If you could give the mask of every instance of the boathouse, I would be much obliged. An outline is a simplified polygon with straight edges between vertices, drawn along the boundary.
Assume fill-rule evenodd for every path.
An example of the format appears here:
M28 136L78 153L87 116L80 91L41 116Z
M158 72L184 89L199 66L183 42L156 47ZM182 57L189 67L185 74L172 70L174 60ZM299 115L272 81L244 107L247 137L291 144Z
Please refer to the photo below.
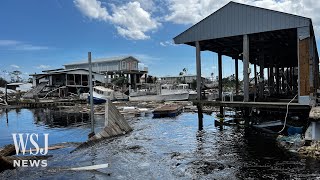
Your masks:
M295 15L238 3L234 2L229 3L174 38L175 44L185 44L195 47L196 58L198 103L201 105L206 104L223 107L223 106L240 107L281 108L285 109L290 100L294 99L290 105L290 108L309 108L316 104L316 93L319 86L319 60L314 29L310 18ZM209 51L217 53L218 57L219 85L219 97L216 101L208 102L201 98L201 51ZM238 102L226 102L222 101L222 78L223 56L231 57L234 61L236 82L235 94L241 97ZM243 86L240 90L239 81L239 74L238 63L239 59L243 64L243 69L239 69L243 76ZM250 69L250 63L254 68Z

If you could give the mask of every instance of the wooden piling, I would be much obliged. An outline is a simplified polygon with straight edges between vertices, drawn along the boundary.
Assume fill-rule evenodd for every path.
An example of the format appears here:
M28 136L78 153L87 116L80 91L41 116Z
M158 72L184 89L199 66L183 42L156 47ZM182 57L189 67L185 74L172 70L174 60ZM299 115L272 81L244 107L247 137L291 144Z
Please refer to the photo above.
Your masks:
M220 53L218 53L218 66L219 76L218 74L219 83L218 88L219 86L219 99L222 100L222 93L223 89L222 80L222 54ZM222 115L224 114L223 110L223 106L220 106L220 114Z
M248 35L243 35L243 75L244 91L244 101L247 102L249 101L249 75L248 71L249 67L249 39Z
M196 46L196 63L197 81L197 98L198 102L199 102L197 106L198 110L198 129L201 130L203 129L203 117L202 113L201 96L201 86L202 82L201 75L201 49L199 41L197 41L195 42Z

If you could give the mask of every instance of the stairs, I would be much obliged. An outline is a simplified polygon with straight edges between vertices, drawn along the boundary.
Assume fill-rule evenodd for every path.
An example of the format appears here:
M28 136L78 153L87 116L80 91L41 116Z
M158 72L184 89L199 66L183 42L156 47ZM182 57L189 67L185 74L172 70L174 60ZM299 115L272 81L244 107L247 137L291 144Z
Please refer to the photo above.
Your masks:
M41 83L32 89L24 95L23 94L23 98L28 99L30 99L34 97L34 95L36 95L40 93L44 88L47 84L47 82L43 82Z

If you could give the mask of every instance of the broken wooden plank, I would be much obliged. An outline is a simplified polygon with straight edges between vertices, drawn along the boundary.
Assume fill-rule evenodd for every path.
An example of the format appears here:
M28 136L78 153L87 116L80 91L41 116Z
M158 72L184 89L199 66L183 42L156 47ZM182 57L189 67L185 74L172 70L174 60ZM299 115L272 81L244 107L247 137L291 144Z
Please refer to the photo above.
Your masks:
M15 146L11 144L5 146L4 147L0 152L0 156L10 156L15 154L16 153Z
M97 165L86 166L80 167L67 169L70 170L78 171L85 170L95 170L109 167L109 164L101 164Z

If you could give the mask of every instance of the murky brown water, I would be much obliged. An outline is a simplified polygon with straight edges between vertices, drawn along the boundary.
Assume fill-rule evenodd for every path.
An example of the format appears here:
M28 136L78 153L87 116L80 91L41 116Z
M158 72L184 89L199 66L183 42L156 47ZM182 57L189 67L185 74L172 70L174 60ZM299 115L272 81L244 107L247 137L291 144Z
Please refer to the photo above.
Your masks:
M39 179L49 179L53 178L58 179L109 179L315 179L320 176L320 164L318 160L310 159L302 159L278 148L272 139L268 139L252 134L247 133L243 127L224 127L223 129L214 126L214 116L204 115L204 131L200 132L197 131L197 114L189 113L184 113L176 118L171 119L169 118L153 119L151 115L146 117L133 118L129 121L134 130L133 132L124 136L102 141L91 147L74 152L69 154L70 149L65 150L64 153L58 153L48 160L48 168L22 168L15 170L9 170L4 172L0 175L0 179L10 178ZM84 166L98 164L109 163L110 167L103 169L91 171L70 171L65 169L72 167ZM84 129L90 128L84 125ZM69 134L65 132L66 137Z

